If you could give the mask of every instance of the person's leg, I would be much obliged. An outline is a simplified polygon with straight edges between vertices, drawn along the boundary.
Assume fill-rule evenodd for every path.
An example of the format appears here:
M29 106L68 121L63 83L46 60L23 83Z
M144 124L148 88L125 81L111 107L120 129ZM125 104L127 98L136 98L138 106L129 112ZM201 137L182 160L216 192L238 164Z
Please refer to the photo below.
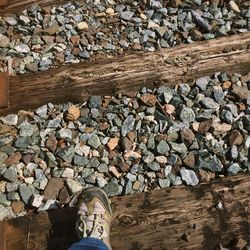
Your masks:
M72 245L69 250L109 250L109 249L105 243L101 240L94 238L90 237L89 237L81 239L79 242L78 242Z
M90 188L85 190L84 190L80 196L80 199L78 205L78 216L76 226L76 230L78 237L80 241L76 243L71 246L70 250L111 250L110 239L109 240L110 232L110 226L112 213L109 200L107 196L104 191L98 188Z

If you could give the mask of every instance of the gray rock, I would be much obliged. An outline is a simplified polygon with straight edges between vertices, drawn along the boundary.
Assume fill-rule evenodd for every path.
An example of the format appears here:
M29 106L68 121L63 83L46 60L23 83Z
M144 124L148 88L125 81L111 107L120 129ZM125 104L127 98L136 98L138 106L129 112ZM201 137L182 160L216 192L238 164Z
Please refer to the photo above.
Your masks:
M7 194L7 199L10 201L20 201L20 197L18 193L16 192L11 192Z
M97 168L100 173L108 173L108 167L106 163L101 163Z
M5 17L5 22L12 26L16 26L18 22L17 21L14 17L7 17L6 19Z
M158 179L159 186L162 188L166 188L170 186L170 182L169 179Z
M131 181L128 181L125 186L125 192L124 190L125 195L127 195L133 193L133 189L132 186L133 186Z
M175 181L174 179L173 185L177 186L182 184L182 182L181 177L177 176L176 175Z
M66 180L66 185L68 190L71 195L73 195L79 192L83 189L83 187L78 181L68 178Z
M0 193L0 205L5 206L6 207L11 205L11 203L7 198L6 194L2 193Z
M119 195L120 193L120 188L118 184L118 183L111 181L103 188L103 189L107 195L109 197L116 196L114 195Z
M75 154L73 162L75 165L82 166L86 166L88 164L89 160L88 161L87 157L76 155Z
M15 217L15 216L11 208L12 207L5 207L1 205L0 206L0 221L1 221L5 219L9 219Z
M195 121L195 115L194 111L190 108L186 107L183 107L181 110L180 115L180 119L184 122L190 123Z
M33 135L34 129L33 125L32 125L26 121L25 121L20 125L20 129L19 134L21 137L28 137Z
M205 91L209 82L210 78L211 77L209 77L205 76L207 77L203 77L196 80L196 85L203 91Z
M8 156L6 153L0 151L0 165L1 165L7 160Z
M15 166L12 166L8 168L3 175L3 177L7 180L11 182L15 182L17 179L17 170Z
M58 131L59 138L66 139L70 139L71 141L72 137L72 130L65 128L62 129Z
M194 186L198 184L199 182L198 178L193 170L189 170L182 167L180 170L181 177L184 182L188 185Z
M94 170L90 168L84 168L82 172L81 171L81 176L82 178L86 178L95 172L94 171Z
M88 140L87 142L89 146L93 147L93 148L97 149L101 144L99 137L96 135L92 135Z
M129 173L127 173L125 177L126 177L126 179L132 182L136 181L136 175Z
M220 106L220 105L213 100L213 99L206 97L205 98L201 100L201 102L206 108L216 110L214 111L219 110Z
M169 152L170 149L168 143L166 141L162 140L158 143L158 144L156 148L157 152L158 153L162 155L167 154L165 153Z
M227 123L232 124L234 119L234 118L231 112L227 110L222 110L220 116L222 121L226 122Z
M71 147L66 147L61 150L58 154L58 156L66 162L71 163L75 154L75 151L73 146L69 146Z
M15 50L19 53L25 53L25 54L30 52L30 49L28 45L24 44L20 44L20 45L15 46Z
M234 175L243 170L241 169L239 163L233 163L231 164L230 165L227 170L229 175Z
M47 123L47 128L55 128L60 127L61 119L62 118L57 117L52 120L49 120L48 125Z
M158 172L160 169L161 168L159 164L155 162L153 162L147 165L149 169L155 172Z
M124 138L127 134L129 132L133 130L135 122L135 120L133 116L134 115L129 115L124 121L121 129L121 133Z
M34 193L34 189L33 186L28 185L24 184L21 184L19 187L19 193L23 202L26 204L24 205L28 205L29 203L29 201L31 197Z
M197 25L202 28L205 32L209 33L211 31L211 27L197 12L193 11L191 11L191 13Z
M102 99L101 96L91 96L88 101L88 104L89 108L98 108L101 104Z
M17 148L21 149L25 149L31 144L32 140L32 138L30 137L17 137L16 141L14 142L14 146Z
M128 11L124 11L120 13L120 17L124 20L129 21L131 20L134 14L134 12Z
M172 170L172 166L171 165L167 165L164 169L164 174L165 178L170 174Z
M9 125L13 125L13 126L17 125L18 119L18 115L14 114L11 114L4 117L1 117L1 121L6 124Z
M186 152L187 150L186 145L184 143L178 144L179 143L170 142L171 148L172 150L181 154Z
M37 109L35 110L37 111L35 111L37 115L43 118L46 118L47 116L47 108L48 110L47 105L44 105L42 106Z

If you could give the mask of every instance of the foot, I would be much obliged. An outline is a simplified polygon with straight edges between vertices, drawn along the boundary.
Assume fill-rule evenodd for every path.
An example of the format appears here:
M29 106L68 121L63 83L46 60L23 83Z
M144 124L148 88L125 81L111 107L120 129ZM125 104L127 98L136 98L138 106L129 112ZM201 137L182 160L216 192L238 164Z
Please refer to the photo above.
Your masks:
M91 237L96 238L102 240L111 250L110 239L110 226L111 222L112 212L109 199L104 191L98 188L91 188L83 190L80 196L78 207L78 216L76 226L76 231L79 238Z

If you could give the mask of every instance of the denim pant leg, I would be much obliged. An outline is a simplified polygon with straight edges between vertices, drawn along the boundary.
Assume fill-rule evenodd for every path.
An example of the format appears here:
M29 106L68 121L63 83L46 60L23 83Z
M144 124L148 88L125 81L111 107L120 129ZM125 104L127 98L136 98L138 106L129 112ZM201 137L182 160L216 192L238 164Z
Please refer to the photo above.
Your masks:
M109 249L103 241L95 238L89 237L85 237L87 238L83 238L78 242L73 244L69 249L70 250L109 250Z

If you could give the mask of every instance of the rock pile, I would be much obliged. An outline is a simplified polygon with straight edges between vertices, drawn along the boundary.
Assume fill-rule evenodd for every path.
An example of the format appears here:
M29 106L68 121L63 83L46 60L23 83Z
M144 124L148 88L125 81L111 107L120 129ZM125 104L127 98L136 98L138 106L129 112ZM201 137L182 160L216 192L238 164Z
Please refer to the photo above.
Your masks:
M17 114L11 114L0 118L0 219L10 216L17 216L25 214L27 208L34 208L40 211L68 205L78 192L89 186L97 186L104 189L108 196L124 195L177 185L184 183L188 185L194 186L203 181L208 181L216 176L232 175L242 172L250 172L250 89L250 75L242 76L235 74L230 76L225 73L217 73L212 77L204 77L196 80L192 88L187 84L180 84L174 89L163 86L153 90L144 88L139 92L129 96L119 94L117 97L110 97L92 96L87 102L77 106L70 104L54 105L50 103L38 108L35 112L21 111Z
M172 47L181 43L190 43L197 41L249 31L250 27L250 9L248 1L243 1L239 6L233 1L206 1L196 0L174 1L158 1L154 0L146 1L125 1L121 4L113 0L99 1L89 1L68 3L58 7L44 7L34 6L24 11L21 15L5 17L0 20L0 55L2 59L0 63L0 71L5 71L12 68L12 74L22 74L27 72L42 71L67 63L75 63L105 53L118 54L128 50L135 50L154 51L160 48ZM224 3L218 6L218 2Z

